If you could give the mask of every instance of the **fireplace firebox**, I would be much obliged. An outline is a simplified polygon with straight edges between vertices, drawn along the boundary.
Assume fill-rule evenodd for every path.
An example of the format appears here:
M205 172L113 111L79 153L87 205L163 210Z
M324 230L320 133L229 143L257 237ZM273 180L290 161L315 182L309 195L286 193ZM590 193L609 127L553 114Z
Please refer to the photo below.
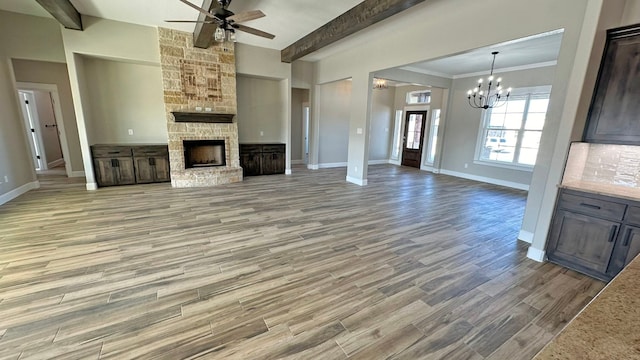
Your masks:
M226 161L225 144L224 140L183 140L184 151L185 169L192 168L210 167L221 166L226 166Z

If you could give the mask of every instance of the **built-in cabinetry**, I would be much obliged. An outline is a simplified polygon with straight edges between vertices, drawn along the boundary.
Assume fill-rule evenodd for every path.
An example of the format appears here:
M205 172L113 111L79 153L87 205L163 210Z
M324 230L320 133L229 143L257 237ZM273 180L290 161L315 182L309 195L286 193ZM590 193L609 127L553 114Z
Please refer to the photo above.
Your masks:
M607 40L588 117L584 135L584 140L588 142L640 145L640 73L640 24L609 30L607 34Z
M285 144L239 144L240 162L240 166L242 167L244 176L250 176L276 174L285 174Z
M609 281L640 252L640 203L634 201L561 188L559 195L554 216L550 230L547 248L548 260L605 281Z
M168 150L167 145L92 145L91 149L96 180L99 187L119 185L127 185L139 183L146 183L170 181Z

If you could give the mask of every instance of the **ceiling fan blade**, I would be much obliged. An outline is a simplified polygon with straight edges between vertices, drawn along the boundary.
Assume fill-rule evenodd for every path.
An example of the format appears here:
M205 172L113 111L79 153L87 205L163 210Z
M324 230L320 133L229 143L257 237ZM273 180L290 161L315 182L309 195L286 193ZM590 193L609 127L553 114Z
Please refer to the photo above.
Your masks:
M259 30L254 28L239 24L233 24L233 27L238 30L246 32L254 35L259 36L266 38L271 39L275 38L275 35Z
M216 16L205 9L198 6L186 0L178 0L185 4L195 9L209 17L214 17ZM216 3L219 8L219 5L217 1L215 1L215 5Z
M237 23L248 21L260 18L265 17L265 15L262 11L258 10L251 10L253 11L248 11L233 15L227 18L227 20L236 22Z
M164 20L165 22L172 23L210 23L215 24L216 22L212 20L213 21L202 21L184 20Z

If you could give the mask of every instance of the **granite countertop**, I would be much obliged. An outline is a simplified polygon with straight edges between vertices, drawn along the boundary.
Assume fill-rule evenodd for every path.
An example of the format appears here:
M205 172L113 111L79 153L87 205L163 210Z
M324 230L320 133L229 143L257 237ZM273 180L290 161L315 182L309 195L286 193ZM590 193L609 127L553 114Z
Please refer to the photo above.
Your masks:
M640 359L640 256L638 256L599 293L594 300L577 315L541 352L536 355L535 360L560 359L592 360L635 359Z
M601 195L612 196L631 200L640 201L640 188L637 188L624 186L609 184L584 181L572 181L568 182L564 182L558 187L569 189L583 191Z

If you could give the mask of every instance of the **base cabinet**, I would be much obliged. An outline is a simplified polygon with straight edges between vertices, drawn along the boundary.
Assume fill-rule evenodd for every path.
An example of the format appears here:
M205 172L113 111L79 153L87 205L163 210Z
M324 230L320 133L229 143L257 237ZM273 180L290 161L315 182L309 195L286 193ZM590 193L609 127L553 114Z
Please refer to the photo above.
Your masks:
M100 187L120 185L126 185L146 183L163 182L170 181L168 150L167 145L94 145L91 147L96 181Z
M603 196L571 190L562 189L559 195L553 220L549 233L547 249L547 254L549 261L553 262L602 280L609 281L618 273L640 252L640 224L636 223L635 217L640 219L640 207L631 206L636 202L628 200Z
M285 174L285 144L240 144L240 165L243 169L243 176L251 176L277 174Z

